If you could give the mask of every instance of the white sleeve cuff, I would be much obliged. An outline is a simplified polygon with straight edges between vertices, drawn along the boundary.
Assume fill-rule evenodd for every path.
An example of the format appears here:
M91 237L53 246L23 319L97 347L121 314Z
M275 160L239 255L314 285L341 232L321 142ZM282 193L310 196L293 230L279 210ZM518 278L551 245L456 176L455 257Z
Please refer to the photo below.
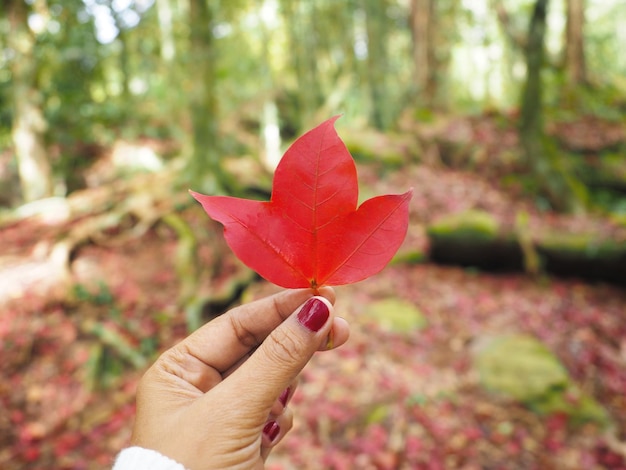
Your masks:
M124 449L118 454L112 470L185 470L184 466L170 458L163 455L153 450L135 446Z

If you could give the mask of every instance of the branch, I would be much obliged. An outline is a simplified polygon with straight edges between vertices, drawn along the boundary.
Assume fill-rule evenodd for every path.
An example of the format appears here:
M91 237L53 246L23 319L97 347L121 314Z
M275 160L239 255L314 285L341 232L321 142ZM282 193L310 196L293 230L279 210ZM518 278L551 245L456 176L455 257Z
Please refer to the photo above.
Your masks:
M528 39L524 33L515 29L512 23L509 15L501 1L502 0L491 0L492 7L496 12L499 21L505 35L514 48L523 49L527 47Z

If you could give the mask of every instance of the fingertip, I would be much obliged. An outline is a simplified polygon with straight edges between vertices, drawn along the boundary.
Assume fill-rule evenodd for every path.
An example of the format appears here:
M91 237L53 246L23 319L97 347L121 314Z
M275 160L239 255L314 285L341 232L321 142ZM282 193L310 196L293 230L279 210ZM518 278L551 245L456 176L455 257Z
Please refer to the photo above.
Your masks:
M297 313L296 317L299 323L311 332L316 333L324 328L328 322L333 308L332 304L329 300L322 296L314 296L305 302Z
M325 298L333 305L334 305L336 300L336 296L335 292L333 288L329 286L325 286L318 289L318 295Z
M349 338L350 332L349 324L343 317L334 317L330 332L326 340L322 342L318 350L323 351L335 349L346 343Z

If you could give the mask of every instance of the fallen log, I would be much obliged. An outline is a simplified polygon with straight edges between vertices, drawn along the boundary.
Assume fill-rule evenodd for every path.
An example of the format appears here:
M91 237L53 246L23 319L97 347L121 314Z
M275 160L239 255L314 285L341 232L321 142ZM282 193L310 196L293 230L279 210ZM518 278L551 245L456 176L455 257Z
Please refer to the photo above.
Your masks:
M529 231L501 225L491 214L480 211L468 211L443 217L426 227L430 244L429 259L437 263L458 265L493 271L530 271L536 273L541 271L561 276L576 277L592 281L603 281L626 286L626 230L619 230L610 234L611 238L599 233L574 233L561 231L547 230L527 236ZM529 260L534 256L538 260Z

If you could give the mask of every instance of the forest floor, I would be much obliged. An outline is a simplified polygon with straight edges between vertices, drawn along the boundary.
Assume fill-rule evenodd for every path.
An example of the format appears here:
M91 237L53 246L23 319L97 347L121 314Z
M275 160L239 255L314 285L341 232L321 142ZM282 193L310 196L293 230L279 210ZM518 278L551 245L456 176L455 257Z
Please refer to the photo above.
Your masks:
M296 425L272 455L267 466L273 470L308 469L626 469L626 292L618 286L545 276L534 278L522 273L490 273L466 268L400 261L387 267L382 273L357 284L337 288L337 312L351 323L351 339L339 350L317 354L305 371L292 404ZM139 377L156 355L186 335L186 315L179 305L180 284L174 263L179 240L171 228L159 222L140 236L109 244L105 238L85 241L71 254L72 278L69 287L60 268L50 259L50 247L72 227L30 218L0 228L0 376L0 467L4 469L92 469L108 467L116 453L128 443L134 412L134 394ZM428 252L425 225L440 216L466 209L483 208L508 225L518 209L528 211L532 227L615 229L608 223L592 216L567 216L538 211L530 201L494 184L483 174L415 163L404 169L382 171L374 164L359 164L362 192L368 196L414 188L409 234L402 249ZM561 360L574 382L607 410L614 424L609 430L591 422L574 422L562 413L541 414L513 399L495 395L481 387L472 359L483 338L512 333L526 333L540 340ZM220 229L195 204L179 212L198 237L200 259L208 266L219 249L224 251L221 268L202 283L224 283L242 268L219 239ZM424 324L401 331L364 312L375 302L391 298L406 301L423 314ZM244 290L243 302L277 291L275 286L258 280ZM106 232L112 241L119 233Z

